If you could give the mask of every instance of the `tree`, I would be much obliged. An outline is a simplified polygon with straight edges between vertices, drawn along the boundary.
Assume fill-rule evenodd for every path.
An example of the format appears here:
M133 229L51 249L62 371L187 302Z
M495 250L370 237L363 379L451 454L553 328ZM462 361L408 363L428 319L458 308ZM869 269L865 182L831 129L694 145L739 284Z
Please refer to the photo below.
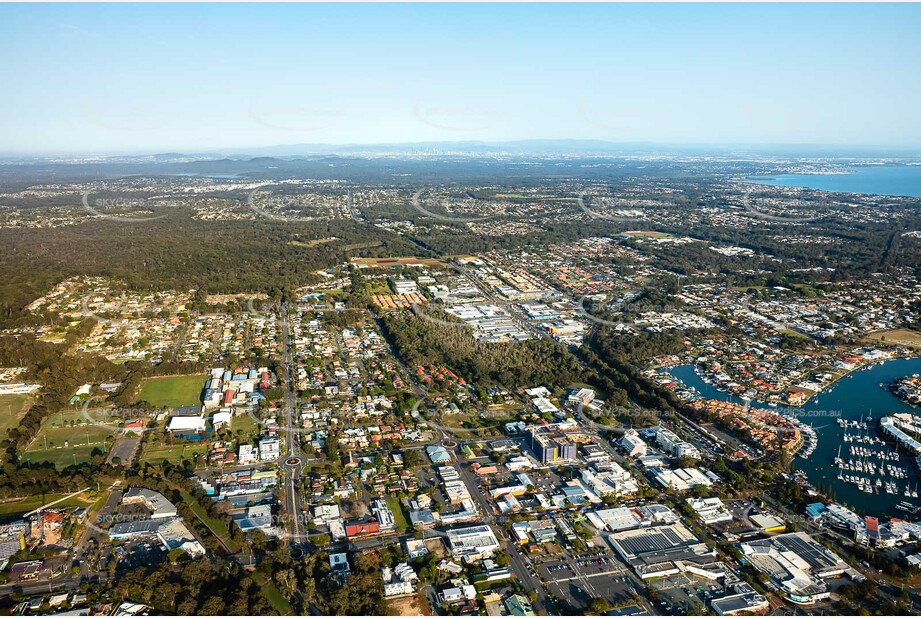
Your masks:
M610 604L605 598L599 597L594 597L589 602L587 606L587 613L594 615L601 615L607 613L611 609Z
M207 615L216 616L224 614L225 602L219 595L213 595L199 608L198 613L201 615Z
M174 548L169 551L167 555L170 562L174 563L179 561L185 553L181 548Z

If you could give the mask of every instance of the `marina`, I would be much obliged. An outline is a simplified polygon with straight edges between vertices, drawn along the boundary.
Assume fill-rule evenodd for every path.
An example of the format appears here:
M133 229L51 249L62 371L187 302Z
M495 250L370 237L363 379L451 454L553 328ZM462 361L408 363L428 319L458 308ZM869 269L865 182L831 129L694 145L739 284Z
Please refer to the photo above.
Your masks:
M840 380L799 408L769 405L732 396L717 389L703 380L691 364L670 368L669 373L683 382L687 391L704 398L731 401L774 412L795 420L801 429L803 444L794 460L794 468L806 474L808 481L831 497L858 512L879 516L905 517L921 507L921 485L914 457L909 452L897 449L896 441L880 432L880 419L893 413L918 411L893 395L887 386L894 378L921 372L921 358L900 358L870 365L852 373L845 379Z

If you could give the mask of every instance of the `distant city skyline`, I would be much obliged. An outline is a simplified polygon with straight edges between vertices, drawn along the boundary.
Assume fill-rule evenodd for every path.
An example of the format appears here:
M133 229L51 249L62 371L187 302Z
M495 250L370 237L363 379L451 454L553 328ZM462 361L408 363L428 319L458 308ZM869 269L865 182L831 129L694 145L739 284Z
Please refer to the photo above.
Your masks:
M248 5L24 5L0 4L0 81L5 87L0 103L0 155L237 151L287 144L359 144L576 139L621 143L706 144L808 144L921 148L921 36L921 6L909 4L710 4L702 5L618 4Z

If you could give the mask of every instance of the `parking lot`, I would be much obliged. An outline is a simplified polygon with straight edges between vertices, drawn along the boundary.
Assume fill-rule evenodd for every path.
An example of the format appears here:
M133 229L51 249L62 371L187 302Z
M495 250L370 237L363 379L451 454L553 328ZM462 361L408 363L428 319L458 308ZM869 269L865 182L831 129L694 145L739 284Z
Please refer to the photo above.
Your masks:
M619 603L633 598L636 593L625 566L604 547L576 555L566 549L562 549L557 556L536 559L537 564L533 566L549 592L562 599L576 609L583 608L589 600L596 597L605 598L612 603Z
M743 520L744 516L749 514L754 514L758 509L757 505L751 500L731 500L724 503L729 511L731 512L736 519Z
M663 612L673 615L692 614L700 613L703 608L709 607L709 601L714 596L718 597L723 595L723 587L711 581L685 574L678 574L659 579L650 585L658 591L660 599L658 606Z
M538 570L541 576L548 580L558 580L573 577L598 575L602 573L617 574L623 573L623 566L615 559L607 554L607 556L576 558L567 557L553 560L540 564Z
M123 464L128 465L133 459L136 450L140 443L140 436L128 438L120 438L116 440L107 458L106 463L111 465L116 458Z
M165 559L166 555L157 539L152 537L151 539L139 539L124 543L113 548L113 555L117 558L119 570L129 570L142 566L156 564Z
M542 473L534 472L528 474L529 478L534 482L536 491L551 495L559 491L559 487L563 484L562 480L558 474L552 470L548 469Z
M590 599L597 597L606 599L613 604L620 604L634 598L638 592L627 574L617 574L610 572L581 576L572 574L571 570L561 570L554 573L547 585L549 592L562 599L574 608L579 609L584 607Z

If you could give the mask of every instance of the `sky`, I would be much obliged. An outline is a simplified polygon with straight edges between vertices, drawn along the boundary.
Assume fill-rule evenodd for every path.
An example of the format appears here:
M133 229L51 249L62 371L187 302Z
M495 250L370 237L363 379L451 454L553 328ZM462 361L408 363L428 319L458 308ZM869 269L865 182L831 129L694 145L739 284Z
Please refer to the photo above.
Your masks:
M2 4L0 14L0 154L200 152L284 144L363 144L427 141L566 139L699 144L822 144L918 147L921 137L921 4L680 4L371 4L131 4Z

